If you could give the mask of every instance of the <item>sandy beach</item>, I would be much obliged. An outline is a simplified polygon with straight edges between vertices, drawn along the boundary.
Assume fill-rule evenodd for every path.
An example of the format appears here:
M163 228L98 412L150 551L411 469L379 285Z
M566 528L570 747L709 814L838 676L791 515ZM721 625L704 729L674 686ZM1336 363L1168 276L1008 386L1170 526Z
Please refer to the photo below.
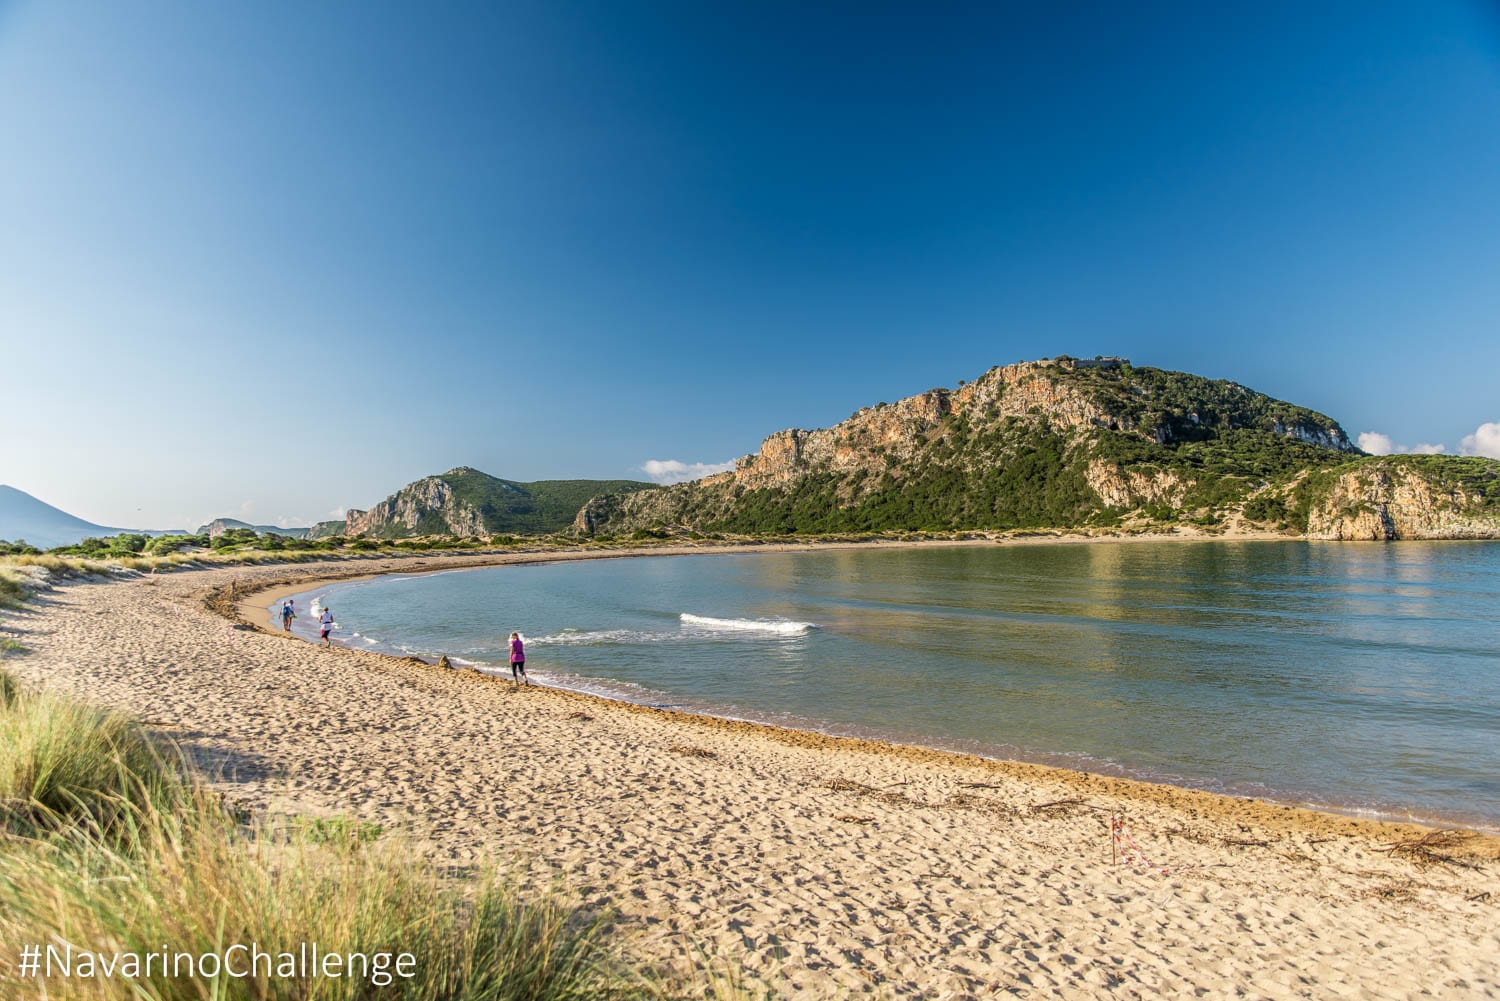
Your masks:
M1500 840L1474 835L1450 865L1385 850L1428 831L1074 772L684 715L550 689L513 690L508 682L350 649L322 650L264 627L272 596L319 580L500 562L494 557L447 557L196 570L53 588L7 623L31 652L4 662L19 677L132 712L182 743L231 798L260 811L363 817L404 833L433 863L462 869L512 857L596 907L613 910L644 956L671 960L695 943L738 962L780 996L936 998L1247 997L1470 998L1500 995Z

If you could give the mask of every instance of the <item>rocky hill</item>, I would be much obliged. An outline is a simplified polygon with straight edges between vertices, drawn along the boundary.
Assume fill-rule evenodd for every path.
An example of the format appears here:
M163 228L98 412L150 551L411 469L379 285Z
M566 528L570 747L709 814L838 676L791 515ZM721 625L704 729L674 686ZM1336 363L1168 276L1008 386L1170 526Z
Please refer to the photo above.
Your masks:
M348 510L344 522L321 523L312 530L314 537L338 534L389 539L426 535L484 536L499 534L543 534L567 530L579 509L590 497L605 493L627 496L634 491L654 489L652 484L623 480L560 480L525 483L502 480L466 466L412 482L369 510Z
M271 534L291 538L306 538L311 530L305 527L287 528L271 525L253 525L234 518L219 518L199 527L194 534L207 535L211 538L215 538L232 529L247 529L260 534Z
M593 497L578 513L573 528L581 534L616 534L642 529L760 534L901 530L998 530L1026 528L1147 528L1189 522L1208 528L1241 525L1333 538L1500 536L1500 462L1437 457L1418 463L1363 457L1336 421L1322 414L1260 394L1238 384L1132 365L1123 359L1078 360L1065 357L995 368L956 389L937 388L897 402L862 409L831 429L777 431L730 472L651 492Z

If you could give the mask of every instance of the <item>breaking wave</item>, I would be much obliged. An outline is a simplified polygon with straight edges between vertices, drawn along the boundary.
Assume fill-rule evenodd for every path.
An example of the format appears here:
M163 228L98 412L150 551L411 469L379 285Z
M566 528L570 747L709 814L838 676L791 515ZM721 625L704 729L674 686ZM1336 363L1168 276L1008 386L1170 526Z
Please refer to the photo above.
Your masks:
M681 638L680 634L675 632L668 633L626 629L597 630L593 631L566 629L558 633L527 639L531 645L575 645L582 646L616 644L636 644L668 641Z
M802 635L817 627L815 623L781 619L753 619L719 618L682 613L679 617L682 624L702 630L759 633L778 635Z
M526 640L530 644L564 646L627 645L700 641L727 634L747 638L755 636L800 636L817 627L814 623L780 619L751 619L717 618L682 612L679 617L679 628L671 631L627 629L587 630L565 629L559 632Z

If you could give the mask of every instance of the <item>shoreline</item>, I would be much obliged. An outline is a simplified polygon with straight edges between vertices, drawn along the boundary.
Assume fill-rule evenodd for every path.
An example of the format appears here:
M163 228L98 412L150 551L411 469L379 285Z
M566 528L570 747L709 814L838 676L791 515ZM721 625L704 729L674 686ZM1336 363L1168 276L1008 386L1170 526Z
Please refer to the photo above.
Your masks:
M130 713L179 745L231 804L262 816L344 817L377 824L408 843L414 862L466 873L506 859L525 886L560 887L583 907L609 915L640 957L679 964L689 943L740 967L757 996L931 998L1154 996L1369 997L1485 997L1500 993L1500 839L1479 836L1444 851L1455 863L1404 853L1430 830L1051 768L659 710L551 688L512 689L488 676L344 648L325 649L237 621L241 600L322 576L339 579L483 563L494 555L203 569L57 586L6 619L24 633L31 652L4 662L21 679ZM549 561L560 553L510 554Z
M687 710L633 702L603 694L565 687L538 685L545 689L645 712L720 724L732 731L744 732L743 728L802 746L825 746L971 765L977 763L1000 766L1007 774L1062 781L1084 789L1142 798L1161 803L1194 796L1207 797L1198 807L1252 823L1285 822L1285 812L1347 821L1362 835L1388 824L1392 839L1417 831L1459 828L1490 840L1500 856L1500 829L1458 817L1402 818L1397 815L1228 793L1026 759L998 757L916 743L827 732L723 715L707 709ZM266 633L310 645L315 642L282 630L269 607L285 598L327 585L392 576L409 576L505 566L651 556L683 556L728 553L745 554L848 549L994 545L987 540L876 543L776 544L753 546L674 547L605 553L574 551L458 557L464 565L314 575L237 597L231 611L226 602L209 599L209 606L228 619ZM1020 540L1022 544L1076 544L1121 541L1107 538L1069 537ZM373 650L358 650L365 654L442 670L435 663L413 655L405 656ZM1218 542L1217 537L1181 538L1148 536L1131 538L1138 542ZM446 670L467 672L502 682L502 676L457 665ZM1307 541L1255 536L1228 541ZM1262 809L1243 809L1249 803ZM1314 825L1325 829L1326 820Z
M1079 545L1119 543L1137 544L1238 542L1321 543L1326 541L1271 532L1236 530L1212 535L1194 529L1179 533L1145 533L1125 535L1038 532L991 538L909 540L901 539L876 539L853 541L745 542L713 542L652 546L614 550L568 550L438 554L424 553L376 556L369 559L462 562L460 569L584 560L741 553L832 551L847 549L899 549L961 547ZM351 571L346 573L320 574L300 586L279 586L265 590L267 596L278 600L323 583L342 583L402 572L418 573L441 572L441 568L411 570ZM264 566L319 566L315 563L260 564ZM275 633L277 623L268 614L267 624Z

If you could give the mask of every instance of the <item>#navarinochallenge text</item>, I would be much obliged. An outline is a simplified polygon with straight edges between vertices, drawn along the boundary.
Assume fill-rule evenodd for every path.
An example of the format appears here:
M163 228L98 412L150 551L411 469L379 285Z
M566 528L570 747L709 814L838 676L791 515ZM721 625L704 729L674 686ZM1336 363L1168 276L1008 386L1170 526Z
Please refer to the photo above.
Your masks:
M411 953L322 951L316 943L301 943L295 951L266 952L254 942L247 944L235 944L218 951L196 953L171 951L164 945L156 951L95 952L64 945L27 944L21 947L17 972L22 979L60 977L90 979L172 977L283 979L340 978L360 979L376 987L390 986L396 977L411 979L416 973L416 959Z

